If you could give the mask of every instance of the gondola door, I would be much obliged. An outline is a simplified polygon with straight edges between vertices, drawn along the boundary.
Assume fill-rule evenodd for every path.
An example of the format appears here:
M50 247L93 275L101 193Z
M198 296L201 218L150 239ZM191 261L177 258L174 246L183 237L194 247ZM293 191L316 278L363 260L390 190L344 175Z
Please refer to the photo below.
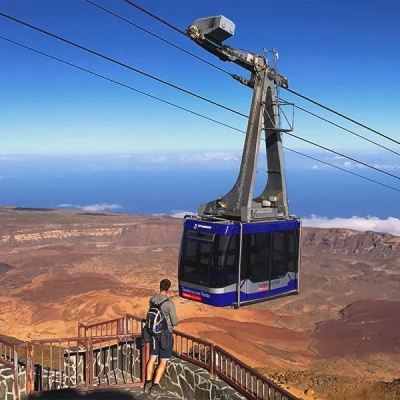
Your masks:
M245 267L246 280L241 291L243 296L242 301L251 301L270 296L269 295L271 280L271 248L272 234L269 232L264 232L258 233L244 235L243 246L244 253L243 256Z

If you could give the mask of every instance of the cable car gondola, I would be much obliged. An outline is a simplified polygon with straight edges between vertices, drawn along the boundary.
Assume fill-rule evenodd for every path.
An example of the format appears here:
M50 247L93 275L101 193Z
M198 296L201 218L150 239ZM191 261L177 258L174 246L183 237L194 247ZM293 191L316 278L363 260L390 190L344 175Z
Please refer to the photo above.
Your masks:
M236 306L298 293L299 287L299 242L301 223L300 219L249 223L236 223L228 221L205 221L197 218L185 217L179 269L179 289L181 297L216 306Z
M288 80L277 73L277 53L274 52L275 68L269 67L266 55L257 55L223 45L222 41L233 35L235 25L223 16L197 20L188 30L188 34L196 43L225 61L232 61L251 72L251 80L232 75L235 79L253 89L253 96L240 170L236 183L226 195L199 206L198 216L185 216L180 251L178 273L180 297L216 306L238 306L299 293L301 218L289 215L283 159L281 133L293 130L290 124L288 129L282 129L280 119L279 87L288 87ZM265 134L268 179L265 188L259 196L253 199L253 194L261 136L263 130Z

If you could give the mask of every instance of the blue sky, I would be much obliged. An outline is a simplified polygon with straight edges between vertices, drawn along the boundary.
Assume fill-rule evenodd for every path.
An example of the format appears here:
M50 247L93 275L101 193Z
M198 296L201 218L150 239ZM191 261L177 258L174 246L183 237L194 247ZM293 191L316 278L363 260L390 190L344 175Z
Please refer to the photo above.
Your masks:
M222 14L234 21L236 28L235 36L225 43L235 47L247 48L255 52L274 46L280 53L280 72L289 78L290 87L400 140L398 112L400 83L399 55L400 29L398 25L399 3L394 1L329 0L264 2L248 0L194 1L177 0L173 1L137 0L138 3L183 29L197 18ZM166 152L193 150L240 149L244 138L238 133L165 105L0 40L0 132L3 138L2 154L62 154ZM32 0L4 1L0 2L0 10L176 84L246 113L250 107L251 91L223 74L92 6L84 0ZM0 28L1 35L46 52L240 128L245 130L246 120L139 75L2 18ZM98 3L189 50L235 73L247 74L236 66L221 62L184 37L144 15L121 0L98 0ZM295 134L336 149L372 149L372 145L296 111ZM284 98L329 118L392 148L392 144L281 91ZM284 144L293 148L307 148L311 146L287 137Z

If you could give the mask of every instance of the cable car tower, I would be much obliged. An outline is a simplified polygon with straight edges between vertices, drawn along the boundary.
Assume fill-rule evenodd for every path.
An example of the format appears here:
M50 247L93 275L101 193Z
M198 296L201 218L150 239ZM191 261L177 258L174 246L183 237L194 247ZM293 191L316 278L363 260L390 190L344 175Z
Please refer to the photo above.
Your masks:
M278 54L273 49L275 68L269 67L266 54L255 54L235 49L221 43L234 34L235 26L231 21L222 16L196 20L188 29L188 34L197 44L224 61L231 61L249 71L251 75L250 80L234 75L239 82L253 89L253 95L239 175L235 184L226 195L199 207L199 215L220 217L230 219L238 219L245 222L268 219L288 218L288 207L282 148L281 133L292 130L292 123L287 130L282 128L280 119L281 107L279 100L279 86L288 88L288 79L277 73ZM257 169L261 134L264 129L265 135L268 179L265 188L258 197L252 199Z
M298 274L300 257L299 246L301 223L300 219L289 215L284 166L281 134L293 130L294 104L291 124L282 110L282 105L290 105L279 100L279 87L288 88L288 79L278 73L278 53L272 49L274 67L269 65L266 51L262 54L256 54L226 46L222 43L234 34L235 24L223 16L197 19L187 30L187 35L197 44L223 61L232 62L250 72L250 80L234 74L233 78L253 90L252 100L239 174L231 190L226 194L199 206L197 217L185 217L180 257L179 274L180 296L214 305L232 305L239 308L240 304L266 300L283 295L299 293ZM261 137L264 131L265 139L268 178L264 189L257 197L253 197ZM287 128L282 128L282 115L286 118Z

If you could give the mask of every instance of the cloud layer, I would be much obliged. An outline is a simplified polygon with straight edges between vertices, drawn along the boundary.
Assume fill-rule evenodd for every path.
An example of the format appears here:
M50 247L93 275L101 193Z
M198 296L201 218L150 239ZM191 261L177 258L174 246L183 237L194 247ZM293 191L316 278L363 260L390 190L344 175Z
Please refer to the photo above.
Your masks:
M185 215L196 215L196 214L190 211L180 210L173 210L172 209L171 214L159 213L155 213L151 215L154 216L165 216L167 215L176 218L184 218Z
M385 219L381 219L374 217L368 216L364 218L362 217L354 216L350 218L336 218L330 219L313 215L309 218L303 218L303 226L323 228L342 228L360 231L373 231L383 233L387 233L393 235L400 236L400 219L392 217Z
M63 208L73 208L80 209L84 211L92 211L96 212L100 211L113 210L121 209L124 208L120 205L118 204L100 203L102 204L97 204L81 206L77 205L67 204L61 204L56 207Z

